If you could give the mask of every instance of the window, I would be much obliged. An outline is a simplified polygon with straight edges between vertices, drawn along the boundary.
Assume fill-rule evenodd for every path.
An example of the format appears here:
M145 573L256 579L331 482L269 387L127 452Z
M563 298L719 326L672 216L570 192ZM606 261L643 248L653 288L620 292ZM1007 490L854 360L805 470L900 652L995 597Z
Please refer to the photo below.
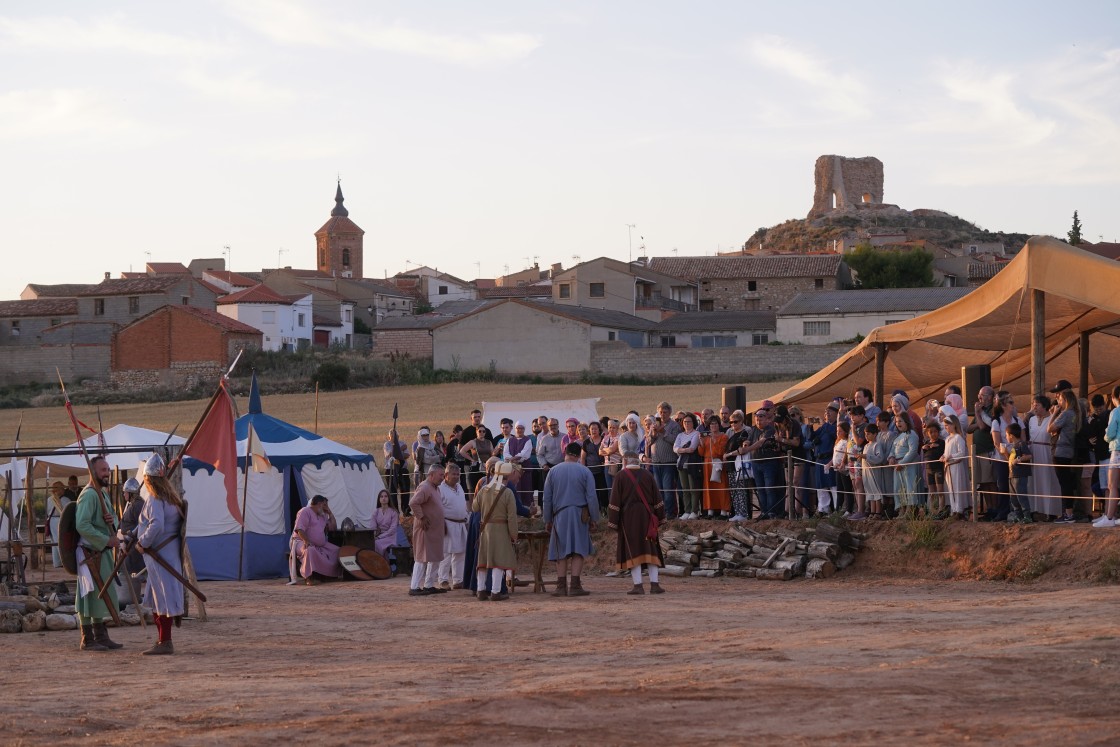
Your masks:
M190 300L190 296L182 296L181 299L181 305L185 305L183 306L189 305Z
M276 319L276 312L273 310L266 310L262 312L262 323L275 323Z
M306 315L303 313L297 313L297 326L301 328L306 327Z
M59 318L51 318L50 321L50 326L57 326L61 324L61 319Z
M599 282L594 282L589 284L589 296L593 298L605 298L605 283Z
M666 336L662 335L660 339L661 347L663 348L676 347L676 343L675 336Z
M129 313L134 315L139 313L140 309L140 300L138 296L134 296L132 297L128 297L128 309Z
M608 331L608 341L615 341L616 339L616 332L614 331Z
M828 336L830 333L830 321L805 321L803 324L803 336Z
M344 322L348 323L352 322L352 310L348 308L344 310Z
M749 292L755 292L758 290L757 285L757 281L749 280L747 283L747 288Z
M94 300L94 316L103 316L105 313L105 299L99 298Z
M21 331L20 328L20 320L11 320L11 332L12 336L19 336Z
M326 265L326 252L324 247L320 247L319 252L319 264L321 267Z
M349 248L344 248L342 251L342 264L344 268L349 268L351 263L351 253Z
M558 297L561 299L571 299L571 287L569 283L564 283L558 285Z
M444 285L440 285L438 288L438 295L448 295L449 291L448 286Z
M824 289L824 278L817 278L814 282L815 289L819 290Z
M707 348L730 347L736 347L736 336L702 335L693 335L691 340L693 348Z
M769 337L767 333L754 333L752 336L752 345L767 345L769 342Z

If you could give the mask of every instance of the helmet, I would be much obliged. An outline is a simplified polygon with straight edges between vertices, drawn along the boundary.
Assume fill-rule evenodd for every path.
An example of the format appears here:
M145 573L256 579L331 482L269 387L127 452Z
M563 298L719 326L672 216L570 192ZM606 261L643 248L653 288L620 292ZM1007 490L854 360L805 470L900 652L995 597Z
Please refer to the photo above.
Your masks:
M134 478L130 478L123 484L123 491L127 493L139 493L140 489L140 483Z

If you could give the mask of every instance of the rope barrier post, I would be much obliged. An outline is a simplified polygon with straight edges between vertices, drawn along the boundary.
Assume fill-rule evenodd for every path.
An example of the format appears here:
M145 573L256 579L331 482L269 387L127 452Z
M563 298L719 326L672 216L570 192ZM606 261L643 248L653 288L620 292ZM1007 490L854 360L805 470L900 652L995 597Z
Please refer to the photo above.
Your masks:
M787 504L787 518L792 519L794 515L794 509L795 493L796 487L794 483L794 461L792 452L788 452L786 456Z

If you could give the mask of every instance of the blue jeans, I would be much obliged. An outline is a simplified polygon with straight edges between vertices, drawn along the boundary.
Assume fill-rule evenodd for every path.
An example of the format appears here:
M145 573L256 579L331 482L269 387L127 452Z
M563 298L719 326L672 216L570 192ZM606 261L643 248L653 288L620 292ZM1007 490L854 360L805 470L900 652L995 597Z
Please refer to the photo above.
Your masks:
M677 473L675 464L652 464L652 473L657 483L665 508L666 518L676 518L677 512L676 492L678 487Z
M779 511L782 500L782 490L785 481L783 465L779 459L753 462L753 470L762 514L769 517L773 516Z

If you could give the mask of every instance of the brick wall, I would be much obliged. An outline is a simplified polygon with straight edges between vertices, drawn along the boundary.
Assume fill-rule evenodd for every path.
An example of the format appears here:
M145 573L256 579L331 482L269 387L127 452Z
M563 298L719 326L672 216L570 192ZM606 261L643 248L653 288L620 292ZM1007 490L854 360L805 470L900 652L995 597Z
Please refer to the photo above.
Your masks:
M24 346L6 346L0 356L0 385L6 386L16 384L57 382L56 366L66 381L71 382L85 379L106 380L109 376L110 346L106 344L66 344L62 345Z
M591 342L591 371L613 375L634 375L656 377L700 375L716 375L734 377L737 381L763 377L780 377L799 378L813 374L835 361L851 349L849 345L799 346L756 346L741 348L631 348L623 342Z
M431 359L433 355L433 339L426 330L375 330L373 334L374 340L374 353L380 356L387 357L391 354L408 353L412 359Z

